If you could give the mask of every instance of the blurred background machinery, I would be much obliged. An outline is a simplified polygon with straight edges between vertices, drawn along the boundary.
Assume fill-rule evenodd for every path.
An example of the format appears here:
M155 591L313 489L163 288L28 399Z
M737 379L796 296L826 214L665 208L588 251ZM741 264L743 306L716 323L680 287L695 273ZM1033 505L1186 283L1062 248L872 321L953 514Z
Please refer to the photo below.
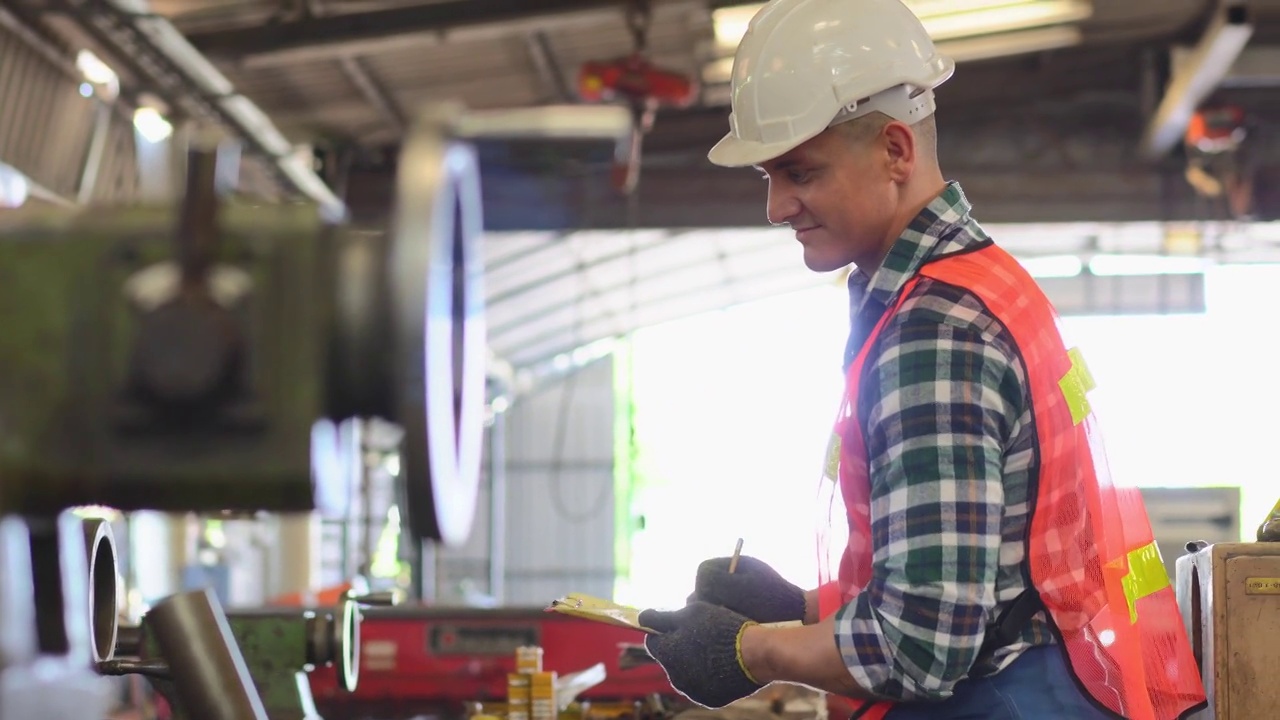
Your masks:
M170 718L316 718L308 674L328 667L341 694L356 689L360 656L360 603L391 603L396 593L362 594L351 584L324 606L301 596L274 609L227 612L210 586L172 594L147 609L136 625L121 625L120 567L111 524L84 510L184 512L224 520L264 513L346 517L366 467L365 446L351 437L352 422L371 417L394 426L394 442L383 441L399 465L398 505L414 542L458 544L470 534L479 476L486 383L481 277L479 179L474 153L462 138L492 134L630 137L630 117L617 107L567 117L552 108L531 113L470 115L453 105L427 109L404 148L398 215L389 232L361 232L312 204L281 204L234 196L217 171L232 147L219 135L193 134L185 164L186 188L177 206L125 204L78 212L38 207L0 217L0 323L10 328L0 345L0 530L5 682L0 687L0 718L107 717L111 697L102 676L141 674L158 690Z
M1177 593L1185 624L1201 669L1209 707L1191 717L1201 720L1236 718L1264 717L1280 703L1280 688L1271 682L1280 659L1280 541L1258 541L1257 543L1189 543L1186 554L1177 559Z

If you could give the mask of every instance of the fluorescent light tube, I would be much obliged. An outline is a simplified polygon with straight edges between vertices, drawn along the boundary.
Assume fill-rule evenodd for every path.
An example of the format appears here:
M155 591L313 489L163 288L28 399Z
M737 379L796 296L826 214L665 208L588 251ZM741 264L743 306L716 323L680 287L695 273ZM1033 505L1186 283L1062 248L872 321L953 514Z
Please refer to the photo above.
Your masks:
M921 21L936 43L961 38L1031 29L1035 28L1079 22L1091 16L1093 6L1080 0L1039 0L963 12L950 12L943 14L921 17Z
M1080 30L1073 26L1060 26L980 37L974 37L941 42L937 44L938 51L959 63L1039 52L1081 44L1083 38Z
M1082 34L1077 27L1061 26L1005 34L952 40L938 43L936 47L939 52L960 63L1039 52L1077 45L1082 41ZM701 78L704 85L711 86L730 82L732 76L733 56L717 58L704 64L701 71Z
M1092 16L1092 4L1087 0L971 0L967 3L956 0L930 0L907 3L917 15L935 42L1078 22ZM745 33L750 20L764 4L755 3L718 8L712 14L717 47L729 51L736 47Z

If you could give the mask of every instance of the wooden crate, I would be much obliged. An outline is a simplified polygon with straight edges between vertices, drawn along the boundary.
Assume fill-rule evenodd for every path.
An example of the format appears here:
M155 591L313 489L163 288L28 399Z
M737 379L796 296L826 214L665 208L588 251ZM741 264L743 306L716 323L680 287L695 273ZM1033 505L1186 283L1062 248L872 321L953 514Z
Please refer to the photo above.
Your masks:
M1209 702L1207 709L1191 716L1192 720L1259 720L1274 717L1280 705L1280 543L1218 543L1181 557L1176 562L1176 595L1200 667Z

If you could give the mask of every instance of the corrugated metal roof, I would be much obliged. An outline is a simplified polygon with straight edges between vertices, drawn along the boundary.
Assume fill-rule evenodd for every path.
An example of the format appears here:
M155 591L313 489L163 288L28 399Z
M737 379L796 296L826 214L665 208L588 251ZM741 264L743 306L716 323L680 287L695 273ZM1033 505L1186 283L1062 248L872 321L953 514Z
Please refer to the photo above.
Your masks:
M603 338L625 334L636 328L733 304L759 296L821 284L832 280L806 271L788 231L768 228L717 231L673 232L654 230L623 232L578 232L560 236L548 233L491 234L485 237L487 320L492 348L499 356L517 366L531 365Z
M483 239L489 344L498 357L518 368L536 367L603 339L621 336L643 327L793 291L833 284L843 288L847 272L815 273L804 267L801 252L790 229L767 227L674 232L660 231L545 233L490 233ZM1117 254L1147 257L1163 254L1167 227L1159 223L995 224L984 227L1000 245L1021 259L1066 255ZM1280 261L1280 223L1230 224L1208 223L1184 228L1201 234L1211 259L1220 250L1222 260L1241 258Z

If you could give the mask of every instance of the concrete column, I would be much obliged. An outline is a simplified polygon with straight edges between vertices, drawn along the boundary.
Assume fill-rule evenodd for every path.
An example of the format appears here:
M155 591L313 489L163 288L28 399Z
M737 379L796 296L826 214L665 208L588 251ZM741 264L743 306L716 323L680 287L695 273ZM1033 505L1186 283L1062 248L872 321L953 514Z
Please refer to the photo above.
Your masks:
M136 599L149 606L180 589L182 569L186 560L186 516L152 511L137 511L130 516L128 553L131 560L130 590L136 592Z
M283 514L278 517L278 542L275 554L278 564L278 572L274 573L275 582L267 597L289 593L313 593L319 590L319 579L321 575L321 525L317 516L313 513Z
M167 202L176 198L178 191L175 187L176 176L173 170L173 136L159 141L150 141L135 130L135 149L139 173L137 191L138 199L151 202Z

